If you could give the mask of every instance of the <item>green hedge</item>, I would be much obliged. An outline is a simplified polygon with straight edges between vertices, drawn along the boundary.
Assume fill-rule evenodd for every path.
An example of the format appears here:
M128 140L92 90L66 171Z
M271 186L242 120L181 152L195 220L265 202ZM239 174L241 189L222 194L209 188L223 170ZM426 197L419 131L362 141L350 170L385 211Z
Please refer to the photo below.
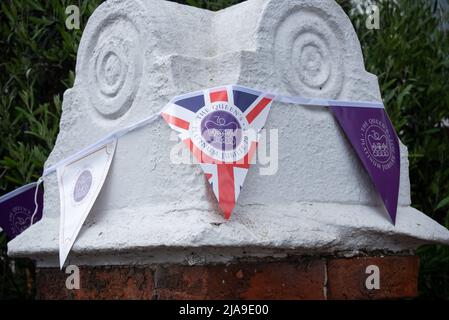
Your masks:
M380 1L380 30L366 30L364 16L352 11L351 18L361 41L367 70L378 75L384 102L402 141L408 146L410 155L410 174L413 205L449 227L449 130L442 125L443 120L449 118L449 35L438 27L440 22L432 13L432 3L426 0ZM45 160L52 148L57 134L61 107L62 93L73 84L76 53L81 34L81 30L69 30L65 28L65 7L74 3L80 7L83 28L89 16L101 1L73 1L5 0L1 2L0 39L0 84L1 88L0 109L0 194L4 193L38 178ZM449 298L449 247L427 246L418 250L421 258L420 292L422 297ZM0 234L0 246L2 250L0 269L0 298L33 298L33 265L27 260L10 260L6 255L6 238ZM179 2L215 10L240 2L236 0L211 1L187 0ZM349 1L339 0L345 10L350 13L351 7Z
M1 89L0 104L0 194L6 193L22 185L36 180L42 172L43 164L53 147L59 127L62 95L65 90L73 86L76 55L82 30L67 30L65 26L65 9L68 5L75 4L79 5L82 19L82 27L101 1L84 1L80 2L55 0L46 1L32 0L7 0L1 2L0 31L0 85ZM0 299L17 298L34 298L33 272L32 265L28 260L10 260L6 254L6 239L3 232L0 236L1 257L0 270Z
M449 122L445 127L443 123L444 119L449 119L449 32L439 29L440 21L432 13L431 1L423 0L405 0L396 2L386 0L380 7L380 30L366 30L365 25L365 18L357 15L351 16L361 42L367 70L378 76L384 102L402 142L408 147L409 155L412 205L449 228ZM419 253L421 257L420 290L422 297L432 297L449 298L449 247L437 246L428 246L420 249Z

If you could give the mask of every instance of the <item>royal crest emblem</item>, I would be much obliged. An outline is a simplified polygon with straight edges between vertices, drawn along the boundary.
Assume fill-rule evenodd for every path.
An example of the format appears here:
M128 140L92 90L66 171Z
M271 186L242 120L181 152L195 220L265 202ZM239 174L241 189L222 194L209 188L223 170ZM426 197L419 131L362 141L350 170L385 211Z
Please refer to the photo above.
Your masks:
M73 200L78 203L85 199L91 188L92 184L92 173L87 169L82 171L78 177L78 178L75 183L73 193Z
M15 234L20 234L25 230L31 225L31 221L32 213L30 210L22 206L15 206L11 211L9 216L10 218L10 224L12 229Z
M395 160L395 151L393 145L393 141L389 131L385 123L378 119L374 118L370 118L362 123L361 130L361 142L362 146L365 151L365 155L374 166L384 171L393 167Z

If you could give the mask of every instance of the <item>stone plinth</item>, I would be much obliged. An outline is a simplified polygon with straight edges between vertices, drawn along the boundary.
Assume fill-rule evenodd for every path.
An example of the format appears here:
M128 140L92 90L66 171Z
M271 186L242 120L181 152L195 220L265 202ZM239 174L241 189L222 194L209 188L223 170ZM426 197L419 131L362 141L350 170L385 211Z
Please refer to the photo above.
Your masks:
M154 271L166 264L178 265L161 272L175 273L197 267L216 278L226 267L211 264L234 263L240 259L284 259L290 256L313 256L315 265L323 265L320 256L355 256L361 252L391 254L410 252L423 243L449 243L449 231L411 206L407 148L401 144L401 172L399 206L396 226L392 225L370 180L329 110L274 103L265 127L279 129L279 165L276 175L264 176L259 174L260 165L254 165L250 171L231 220L226 222L221 216L199 166L170 163L170 151L178 142L167 125L161 121L121 138L106 182L69 256L68 263L88 266L85 270L94 270L91 277L116 277L119 284L125 271L135 273L137 278L131 281L129 294L119 291L117 297L154 298L153 288L167 297L210 297L203 290L160 289L154 279ZM117 129L135 122L158 111L174 96L209 87L227 84L237 84L287 95L348 100L381 101L377 77L365 71L360 45L349 18L333 0L251 0L215 13L170 2L155 1L107 1L98 8L89 20L80 43L77 60L75 86L64 94L63 111L57 143L46 164L50 165ZM38 279L44 284L49 268L57 266L58 248L59 202L56 175L46 177L44 219L8 244L10 256L35 258L40 269ZM364 297L359 292L340 290L338 277L330 280L327 287L334 297ZM416 274L413 266L412 289L397 294L393 286L383 297L404 297L416 294ZM258 291L246 283L242 291L225 293L239 297L257 297ZM300 298L307 282L301 282L286 293L285 297ZM247 271L253 267L237 266L232 271L242 268L245 277L259 284L258 272ZM309 285L322 281L323 266L312 272ZM294 282L305 273L300 270L291 280L273 277L273 289L285 280ZM341 262L332 259L327 272L339 272ZM141 284L139 279L145 283L145 292L134 293ZM261 271L272 275L272 265L264 266ZM294 264L279 262L287 268L296 268ZM124 266L108 269L90 266ZM41 297L52 297L51 293L40 292ZM325 297L317 292L316 299Z

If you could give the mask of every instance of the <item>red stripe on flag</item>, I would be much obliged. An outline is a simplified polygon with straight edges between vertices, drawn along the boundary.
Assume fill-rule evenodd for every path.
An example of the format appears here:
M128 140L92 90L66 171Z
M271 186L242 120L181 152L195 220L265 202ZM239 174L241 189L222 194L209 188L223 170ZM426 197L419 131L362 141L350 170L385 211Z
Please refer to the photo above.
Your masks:
M263 98L248 114L246 117L249 123L251 123L264 109L272 100L272 99L267 98Z
M210 99L211 103L219 101L227 102L228 101L228 97L227 90L224 90L220 91L210 92Z
M161 115L167 123L168 123L183 129L188 130L189 128L190 123L184 120L171 115L165 113L161 113Z
M235 193L234 170L234 166L227 164L218 164L217 167L218 180L219 202L219 206L222 210L226 219L229 219L233 210L235 206Z

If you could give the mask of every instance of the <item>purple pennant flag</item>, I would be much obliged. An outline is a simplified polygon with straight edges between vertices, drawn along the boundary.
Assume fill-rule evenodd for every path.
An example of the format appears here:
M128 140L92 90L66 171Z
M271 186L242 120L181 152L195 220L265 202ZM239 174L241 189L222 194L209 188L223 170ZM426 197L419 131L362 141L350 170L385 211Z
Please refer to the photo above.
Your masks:
M341 126L363 164L381 197L394 225L395 225L397 209L399 188L400 168L400 152L398 138L386 112L383 108L357 107L349 107L331 106L330 108Z
M32 216L35 210L35 194L38 184L34 182L21 187L7 194L0 197L0 226L6 234L10 241L27 229L31 224ZM43 204L43 192L42 188L39 188L36 199L38 206L35 216L34 215L33 223L35 223L42 218Z

